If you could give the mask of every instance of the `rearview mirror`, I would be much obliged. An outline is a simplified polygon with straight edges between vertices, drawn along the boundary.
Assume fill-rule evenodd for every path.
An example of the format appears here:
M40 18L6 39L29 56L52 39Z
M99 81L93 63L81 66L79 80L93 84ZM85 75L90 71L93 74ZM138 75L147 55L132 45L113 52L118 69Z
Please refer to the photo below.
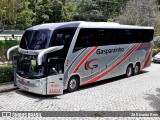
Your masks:
M50 75L57 75L58 73L54 67L50 69Z

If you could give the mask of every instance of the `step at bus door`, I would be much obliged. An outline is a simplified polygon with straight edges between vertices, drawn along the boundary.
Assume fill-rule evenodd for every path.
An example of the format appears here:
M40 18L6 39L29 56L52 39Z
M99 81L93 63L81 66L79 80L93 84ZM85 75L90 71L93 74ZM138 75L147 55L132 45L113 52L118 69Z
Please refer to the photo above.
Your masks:
M63 94L63 74L59 74L57 75L49 76L47 80L47 94L50 95L54 95Z

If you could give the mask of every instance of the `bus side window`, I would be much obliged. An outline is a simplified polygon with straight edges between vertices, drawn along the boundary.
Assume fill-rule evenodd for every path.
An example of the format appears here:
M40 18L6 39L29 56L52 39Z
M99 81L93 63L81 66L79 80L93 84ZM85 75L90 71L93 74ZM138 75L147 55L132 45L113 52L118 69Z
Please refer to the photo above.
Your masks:
M91 32L93 32L89 29L81 29L78 36L77 40L75 44L74 51L72 52L75 52L79 50L84 48L92 46L91 45Z

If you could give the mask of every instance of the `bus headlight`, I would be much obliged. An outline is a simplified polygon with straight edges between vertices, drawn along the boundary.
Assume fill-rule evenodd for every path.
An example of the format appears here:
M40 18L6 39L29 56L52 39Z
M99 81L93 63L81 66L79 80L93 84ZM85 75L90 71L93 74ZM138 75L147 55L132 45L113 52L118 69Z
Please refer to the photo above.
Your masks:
M45 83L45 81L37 80L36 79L36 84L34 85L39 86L40 86Z
M38 86L42 85L39 83L34 84L37 86Z

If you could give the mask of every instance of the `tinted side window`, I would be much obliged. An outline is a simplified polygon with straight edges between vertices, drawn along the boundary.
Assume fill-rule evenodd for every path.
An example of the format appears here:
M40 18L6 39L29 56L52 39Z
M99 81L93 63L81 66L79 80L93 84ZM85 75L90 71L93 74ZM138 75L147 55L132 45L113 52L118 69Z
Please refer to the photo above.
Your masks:
M137 43L144 42L150 42L153 38L153 30L149 30L131 29L81 29L77 38L76 45L75 43L74 51L78 51L79 50L87 47L98 46L110 45L125 44Z
M153 30L139 30L140 37L140 41L143 42L149 42L153 40L153 36L154 32Z
M93 39L93 30L91 29L81 29L78 36L75 44L74 51L75 52L81 49L92 46L92 42L91 42Z
M93 46L102 46L107 44L109 40L108 41L107 34L108 34L106 29L95 29L94 31L94 35Z
M153 30L146 30L130 29L108 29L108 31L106 35L109 40L107 41L106 45L111 45L124 44L137 43L146 42L150 42L153 38Z
M108 37L107 34L107 30L105 29L87 29L83 28L85 29L81 29L77 38L74 49L74 52L87 47L97 46L101 46L106 45L109 39L106 37Z

